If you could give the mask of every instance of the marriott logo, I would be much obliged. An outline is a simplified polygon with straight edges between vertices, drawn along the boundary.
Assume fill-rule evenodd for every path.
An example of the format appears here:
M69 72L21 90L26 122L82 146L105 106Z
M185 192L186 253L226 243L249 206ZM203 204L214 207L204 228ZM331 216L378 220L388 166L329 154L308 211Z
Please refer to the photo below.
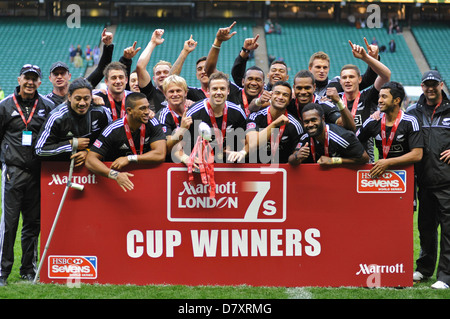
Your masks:
M362 275L367 275L377 273L377 274L390 273L404 273L404 265L398 263L394 265L383 265L369 264L371 265L363 264L359 264L360 269L359 270L356 274L357 275L364 274Z
M72 182L75 183L84 185L87 184L97 184L97 182L95 174L88 174L90 175L78 176L73 175L72 178ZM61 176L58 174L52 174L52 180L47 184L50 185L66 185L68 181L68 175L65 175Z

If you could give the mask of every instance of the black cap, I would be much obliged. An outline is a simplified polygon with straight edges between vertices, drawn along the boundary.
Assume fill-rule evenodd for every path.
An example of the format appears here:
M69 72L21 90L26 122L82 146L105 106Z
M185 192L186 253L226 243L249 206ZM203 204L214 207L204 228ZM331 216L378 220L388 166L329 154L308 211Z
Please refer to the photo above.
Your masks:
M57 62L56 62L51 65L50 72L51 73L57 68L63 68L67 70L68 72L69 70L69 68L67 64L63 62L59 61Z
M30 64L26 64L21 68L20 75L30 72L36 73L40 78L41 76L41 70L39 66Z
M428 80L432 80L440 82L442 81L442 79L438 71L436 70L431 70L424 73L422 79L422 83Z

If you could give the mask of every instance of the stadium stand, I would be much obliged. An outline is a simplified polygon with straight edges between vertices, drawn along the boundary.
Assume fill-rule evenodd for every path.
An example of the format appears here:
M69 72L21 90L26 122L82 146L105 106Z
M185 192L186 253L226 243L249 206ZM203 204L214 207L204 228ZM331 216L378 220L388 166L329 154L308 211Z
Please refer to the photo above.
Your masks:
M72 43L75 47L79 43L83 51L88 43L92 48L97 44L99 44L101 39L101 33L104 27L106 20L91 19L82 19L81 28L68 28L65 20L55 21L38 21L28 18L7 18L3 17L0 20L0 34L2 34L2 45L0 66L1 70L0 75L0 85L7 95L12 93L17 85L17 77L22 66L27 63L37 64L41 68L43 75L41 86L38 91L42 94L47 94L52 90L52 86L48 78L49 74L49 70L52 63L60 60L66 62L70 67L73 79L84 75L86 68L86 62L81 69L70 65L69 48Z
M386 46L386 51L381 53L381 61L392 70L392 80L400 82L406 86L420 84L421 74L405 41L402 34L388 34L385 28L364 28L358 29L350 25L324 21L282 21L282 34L267 34L266 38L268 54L285 60L290 69L291 78L299 70L308 68L309 58L315 51L325 51L331 58L330 77L339 75L340 69L343 65L350 63L357 65L363 73L367 67L362 61L353 57L348 41L364 46L364 36L370 44L374 36L377 39L379 46ZM396 43L396 53L390 53L387 45L392 38Z
M450 69L448 59L448 55L450 51L450 43L448 40L450 37L450 26L447 24L437 24L429 24L413 26L412 25L411 30L414 35L417 42L426 58L431 69L438 69L447 87L449 87L450 81Z
M345 23L337 24L331 21L307 21L281 20L282 34L265 34L268 58L284 59L288 66L292 84L293 76L298 70L307 68L310 55L319 50L327 52L331 59L330 76L337 76L343 64L352 63L358 65L364 73L366 66L363 62L352 56L348 41L363 45L363 37L367 38L370 43L375 36L380 46L386 46L386 51L381 53L381 61L392 70L392 80L401 82L404 86L416 86L420 83L421 73L402 34L388 34L385 28L366 28L358 29ZM17 75L22 65L26 63L38 64L43 72L43 81L39 91L44 94L51 92L51 84L48 79L49 66L54 62L60 60L69 64L69 46L80 44L84 52L87 43L93 47L100 42L100 35L108 19L83 18L81 28L68 28L65 20L47 21L38 21L28 18L1 18L0 23L0 31L3 36L0 83L6 94L12 93L17 83ZM130 46L137 40L137 47L145 48L155 28L165 28L165 42L154 51L147 70L152 74L152 67L158 60L167 60L173 63L179 55L185 41L192 34L198 45L196 49L186 61L181 74L191 86L197 86L198 82L195 76L195 63L199 57L208 54L218 28L231 25L232 19L208 19L194 22L162 20L126 22L117 25L114 37L115 48L112 60L118 60L126 47ZM441 40L450 36L450 28L445 25L434 24L411 27L411 29L431 68L437 68L448 82L450 70L442 54L450 51L450 43ZM233 38L224 44L219 56L218 69L228 74L245 38L253 37L253 28L256 24L255 20L238 20L233 30L238 32ZM86 62L83 67L78 69L71 65L72 78L83 76L86 70ZM388 44L392 38L396 43L396 52L390 54ZM132 70L135 68L140 52L133 60ZM255 65L255 60L249 60L247 67ZM440 49L436 51L436 43L440 44Z

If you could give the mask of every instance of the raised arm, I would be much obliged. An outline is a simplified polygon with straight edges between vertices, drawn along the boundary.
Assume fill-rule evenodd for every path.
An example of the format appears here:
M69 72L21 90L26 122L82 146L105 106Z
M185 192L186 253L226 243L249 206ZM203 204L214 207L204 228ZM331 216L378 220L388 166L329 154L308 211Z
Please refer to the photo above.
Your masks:
M237 33L236 31L232 32L231 30L237 22L235 21L228 27L224 28L220 28L216 34L215 40L208 54L205 66L205 73L209 76L216 71L217 62L221 46L224 41L227 41L233 37Z
M378 74L378 75L374 83L374 87L379 91L383 84L390 81L391 71L382 63L373 57L369 55L363 47L358 45L354 44L349 40L349 43L352 49L353 56L365 62L374 72ZM364 38L367 47L369 45L366 38Z
M184 42L184 44L183 48L180 53L180 54L177 59L174 63L170 71L170 74L173 74L180 75L182 68L187 57L190 53L194 51L197 45L197 43L194 39L193 41L192 34L189 39Z
M139 58L137 63L136 70L138 77L138 82L140 87L145 87L149 84L151 80L151 76L147 70L147 67L154 49L165 41L162 37L164 33L164 29L156 29L153 33L151 39L144 50L141 54Z

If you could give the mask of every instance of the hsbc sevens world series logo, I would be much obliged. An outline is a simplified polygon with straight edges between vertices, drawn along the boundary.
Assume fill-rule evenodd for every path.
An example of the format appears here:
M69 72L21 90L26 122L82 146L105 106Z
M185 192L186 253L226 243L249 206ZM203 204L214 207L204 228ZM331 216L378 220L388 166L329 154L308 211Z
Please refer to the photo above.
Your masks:
M370 170L358 170L357 173L357 193L406 193L406 175L407 175L405 170L389 170L385 171L382 175L377 178L372 178L370 175Z
M201 183L200 178L192 183L188 182L187 168L172 167L167 171L167 217L169 221L188 222L283 222L286 218L286 188L287 172L281 168L234 168L218 167L214 169L216 188L214 197L209 197L209 186Z

